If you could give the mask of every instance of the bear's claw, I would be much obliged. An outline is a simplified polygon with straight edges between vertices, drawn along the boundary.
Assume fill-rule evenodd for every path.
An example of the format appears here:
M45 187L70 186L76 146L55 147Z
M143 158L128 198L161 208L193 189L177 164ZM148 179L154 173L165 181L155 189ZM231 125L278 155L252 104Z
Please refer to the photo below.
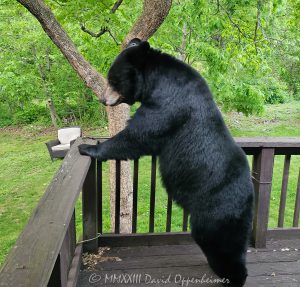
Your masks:
M82 155L93 156L94 154L93 150L95 147L96 146L86 144L82 144L78 146L79 153Z

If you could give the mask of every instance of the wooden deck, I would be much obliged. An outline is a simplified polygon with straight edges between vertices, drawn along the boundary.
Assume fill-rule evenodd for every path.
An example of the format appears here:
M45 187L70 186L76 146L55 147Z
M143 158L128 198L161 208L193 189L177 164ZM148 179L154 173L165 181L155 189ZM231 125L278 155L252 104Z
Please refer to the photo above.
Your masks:
M173 245L147 246L100 248L102 255L88 255L84 256L84 264L80 273L77 287L98 286L167 286L221 286L221 284L216 284L206 280L219 279L210 270L205 257L196 244L188 244L184 245ZM261 286L296 287L300 287L300 239L294 240L267 241L267 248L261 249L249 248L247 258L248 264L247 264L249 275L245 286L257 287ZM158 282L163 279L166 282ZM193 281L187 282L188 278Z
M114 215L115 227L113 231L104 229L104 200L109 200L104 194L102 182L102 162L78 154L78 145L82 143L96 144L97 140L86 138L76 140L53 179L0 270L0 287L62 287L109 286L125 285L130 286L220 286L212 282L219 280L210 270L205 258L198 247L194 244L188 231L189 215L183 211L181 220L182 228L176 231L172 230L172 198L168 197L164 203L166 208L165 221L161 221L164 231L157 232L156 185L157 157L151 156L149 201L143 203L148 205L149 226L148 233L138 233L142 215L138 215L138 199L144 190L139 183L139 159L133 161L133 169L132 234L120 234L121 199L120 201L122 161L116 160L115 210ZM299 162L293 158L300 156L300 138L261 138L245 139L241 138L235 140L252 159L252 174L256 198L252 235L252 243L257 249L249 249L248 258L249 277L245 286L256 286L300 287L300 229L299 225L300 211L300 175ZM269 227L269 211L271 198L274 161L278 155L284 155L282 182L278 210L278 225L274 228ZM75 229L78 218L75 214L75 206L81 192L82 198L82 213L81 218L83 233L79 235ZM290 166L299 172L296 190L288 189ZM287 197L294 196L294 209L289 211L293 217L292 223L285 223ZM103 254L93 255L99 248ZM82 257L82 251L91 253ZM109 250L104 246L111 246ZM79 241L85 241L82 245Z

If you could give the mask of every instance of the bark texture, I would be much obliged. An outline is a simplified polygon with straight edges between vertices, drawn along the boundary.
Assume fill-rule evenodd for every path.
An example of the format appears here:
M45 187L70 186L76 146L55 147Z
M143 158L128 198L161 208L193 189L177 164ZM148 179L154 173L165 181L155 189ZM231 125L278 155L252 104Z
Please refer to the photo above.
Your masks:
M55 107L51 98L49 98L47 102L48 107L49 109L52 122L53 125L57 130L58 126L57 121L61 122L61 121L58 115L57 115Z
M146 40L150 38L157 30L164 21L169 12L172 4L172 0L144 0L143 11L141 15L136 22L128 34L123 42L123 49L127 45L130 40L134 38L138 38L142 40Z
M120 198L121 202L120 219L120 233L131 233L132 219L133 187L131 173L131 167L129 161L122 161L121 166L121 191ZM125 128L127 120L129 119L129 112L130 108L127 104L122 104L115 107L107 107L106 111L107 109L110 136L114 135ZM116 166L115 161L110 161L110 188L111 192L110 197L110 210L111 228L112 232L114 231L115 221L115 187Z

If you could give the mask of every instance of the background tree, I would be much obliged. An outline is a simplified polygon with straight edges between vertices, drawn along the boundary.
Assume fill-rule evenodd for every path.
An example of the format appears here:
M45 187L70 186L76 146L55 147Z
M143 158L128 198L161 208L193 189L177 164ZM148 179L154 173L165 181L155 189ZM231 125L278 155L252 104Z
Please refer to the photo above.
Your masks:
M278 103L299 98L299 31L298 26L300 10L299 5L296 1L276 0L261 1L196 0L174 0L170 14L160 29L150 40L152 45L178 57L182 48L183 41L184 22L186 26L185 60L200 71L207 80L220 107L224 110L236 110L245 114L262 112L265 103ZM52 66L47 79L47 85L58 115L63 120L61 124L75 118L81 125L90 126L97 123L106 128L107 120L104 108L98 104L97 100L79 79L52 43L43 35L43 31L36 22L20 5L16 5L14 1L2 0L0 14L1 19L0 26L0 68L1 72L0 83L0 126L15 124L30 124L47 125L51 123L44 93L38 92L43 90L43 85L36 62L45 65L46 61L45 52L47 47ZM143 10L143 2L137 0L125 1L94 1L45 0L86 60L105 75L113 59L119 51L122 41L137 17ZM37 52L37 61L33 59L32 50L33 43ZM115 2L120 6L112 13ZM90 34L99 36L94 38Z
M74 44L67 34L58 22L50 9L46 6L42 0L18 0L18 2L28 9L31 14L33 14L40 23L43 29L54 43L60 50L77 73L89 88L100 98L103 92L105 81L102 75L97 72L83 57L79 52ZM132 38L139 38L146 41L158 28L164 20L168 13L171 6L171 0L145 0L142 14L124 40L122 45L123 49ZM130 172L130 165L128 161L122 164L121 195L121 232L130 232L131 222L131 218L132 186ZM124 128L129 116L129 107L124 104L114 107L107 107L109 128L111 136L115 134ZM114 177L115 166L112 163L111 168L111 214L114 214L113 210L114 204L114 189L115 191ZM117 1L110 12L115 12L123 1ZM39 73L43 76L41 68Z

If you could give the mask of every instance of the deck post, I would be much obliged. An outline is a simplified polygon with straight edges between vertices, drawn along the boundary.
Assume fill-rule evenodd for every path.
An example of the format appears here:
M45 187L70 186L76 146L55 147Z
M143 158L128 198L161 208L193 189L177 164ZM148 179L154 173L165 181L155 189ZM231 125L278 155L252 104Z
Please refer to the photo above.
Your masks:
M259 153L253 156L253 164L252 175L255 193L255 208L253 226L253 241L255 248L262 248L266 247L267 232L268 224L269 211L271 190L272 184L272 180L274 161L274 148L262 148Z
M91 252L96 253L98 249L98 242L97 238L98 232L98 203L97 196L96 173L96 160L92 158L90 167L83 185L82 192L83 227L83 240L90 240L83 243L83 252Z

